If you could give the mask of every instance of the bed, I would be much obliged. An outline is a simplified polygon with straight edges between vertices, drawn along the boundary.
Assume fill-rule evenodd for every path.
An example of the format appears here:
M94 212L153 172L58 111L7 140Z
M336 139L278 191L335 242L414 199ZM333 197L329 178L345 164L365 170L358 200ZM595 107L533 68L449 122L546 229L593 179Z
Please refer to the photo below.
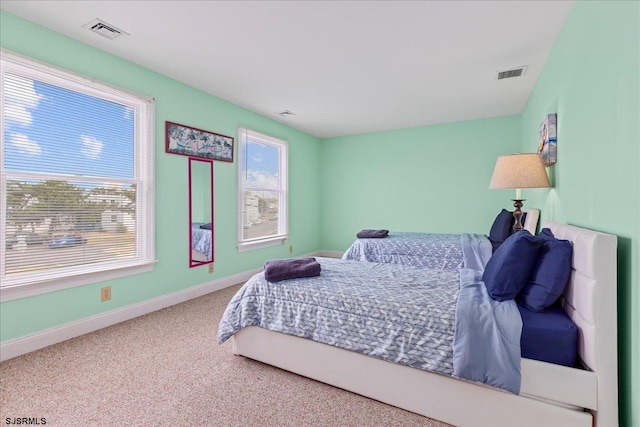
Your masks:
M463 233L459 234L452 234L409 232L391 231L386 238L357 238L343 255L342 259L374 262L393 263L422 268L454 270L473 267L466 264L467 257L463 250L465 240L474 239L485 239L485 245L491 245L495 249L500 243L490 243L493 233L504 233L501 231L497 231L500 227L495 228L498 221L502 218L502 214L511 213L503 209L496 219L489 235ZM540 211L536 209L529 209L525 212L524 228L535 235L538 223ZM511 232L511 226L507 224L507 232ZM511 216L509 222L513 221ZM503 236L500 241L504 240Z
M617 390L616 237L582 228L550 222L542 226L550 228L557 238L572 241L573 253L571 279L562 299L563 310L578 328L578 355L585 368L580 369L526 358L521 359L521 382L519 394L482 384L385 360L312 340L270 330L257 326L249 326L233 333L233 352L329 384L426 416L456 425L471 425L512 426L516 425L547 426L613 426L618 424ZM444 275L455 273L450 271L438 271Z
M191 238L192 260L196 262L204 262L212 260L212 232L211 228L200 228L206 224L202 223L192 223L191 230Z

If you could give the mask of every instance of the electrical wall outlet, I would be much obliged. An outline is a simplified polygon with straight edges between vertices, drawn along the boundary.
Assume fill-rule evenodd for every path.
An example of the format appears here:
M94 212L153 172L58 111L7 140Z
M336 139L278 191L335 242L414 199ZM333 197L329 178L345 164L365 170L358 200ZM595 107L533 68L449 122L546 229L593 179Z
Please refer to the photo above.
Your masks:
M214 271L214 264L212 263L210 263L208 269L209 273L213 273Z
M293 247L291 244L289 247L289 253L292 254L293 252Z
M111 299L111 286L101 287L101 300L102 302L107 301Z

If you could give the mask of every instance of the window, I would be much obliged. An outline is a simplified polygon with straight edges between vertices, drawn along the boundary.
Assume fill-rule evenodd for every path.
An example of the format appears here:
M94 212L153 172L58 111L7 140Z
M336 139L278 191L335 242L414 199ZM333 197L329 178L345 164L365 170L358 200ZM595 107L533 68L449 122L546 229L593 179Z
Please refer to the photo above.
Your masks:
M1 146L0 153L0 241L5 242L0 248L0 299L5 301L151 270L154 260L154 214L153 151L154 101L88 79L2 50L0 61Z
M281 244L287 239L287 142L240 127L239 133L238 166L239 176L238 202L239 206L238 229L238 250L243 251Z

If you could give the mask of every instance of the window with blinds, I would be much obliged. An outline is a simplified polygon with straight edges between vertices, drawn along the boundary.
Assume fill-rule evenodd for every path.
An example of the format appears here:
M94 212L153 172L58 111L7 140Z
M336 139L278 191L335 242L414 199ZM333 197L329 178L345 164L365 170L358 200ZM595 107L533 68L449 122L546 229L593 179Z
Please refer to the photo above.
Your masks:
M238 247L239 251L254 249L281 244L287 239L287 142L244 128L239 128L238 166L239 176L238 183L239 187L238 194Z
M129 93L3 50L1 58L1 148L0 153L1 183L0 237L4 244L0 249L0 271L2 300L6 300L103 280L139 272L154 263L153 139L154 103L152 99Z

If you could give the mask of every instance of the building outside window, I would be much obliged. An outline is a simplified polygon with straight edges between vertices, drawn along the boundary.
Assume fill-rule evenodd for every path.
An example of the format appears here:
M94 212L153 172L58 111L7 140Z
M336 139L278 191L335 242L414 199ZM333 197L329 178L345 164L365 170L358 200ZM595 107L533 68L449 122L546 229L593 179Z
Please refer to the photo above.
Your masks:
M238 206L238 249L242 251L281 244L288 238L287 219L287 155L288 145L286 141L282 140L244 128L240 128L239 132L238 165L239 177Z
M154 101L3 50L0 65L1 140L0 159L0 241L6 242L0 249L0 289L2 301L24 297L150 270L154 261L154 172L153 157Z

